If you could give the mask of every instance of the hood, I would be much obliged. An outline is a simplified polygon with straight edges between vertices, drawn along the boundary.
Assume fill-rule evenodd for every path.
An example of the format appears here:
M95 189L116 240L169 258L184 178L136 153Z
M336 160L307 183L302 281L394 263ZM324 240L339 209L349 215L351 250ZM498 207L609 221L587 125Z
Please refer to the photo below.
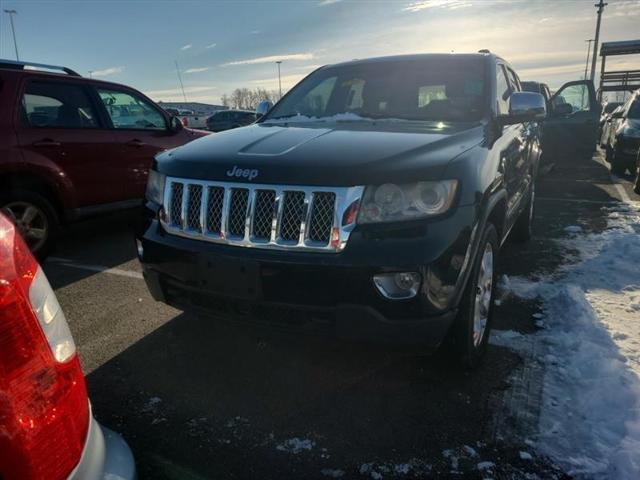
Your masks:
M156 168L167 175L202 180L233 181L272 184L345 186L440 179L450 160L483 141L484 131L482 124L449 125L398 121L330 125L319 122L292 126L284 124L256 124L204 137L159 155L156 160Z

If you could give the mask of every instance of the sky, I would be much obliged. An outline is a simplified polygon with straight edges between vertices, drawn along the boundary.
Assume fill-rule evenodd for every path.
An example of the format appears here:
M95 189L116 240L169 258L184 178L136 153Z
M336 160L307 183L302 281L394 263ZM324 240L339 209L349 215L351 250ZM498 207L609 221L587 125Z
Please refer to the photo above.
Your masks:
M410 53L445 52L473 52L486 47L512 63L522 80L544 81L554 88L584 75L588 39L594 36L596 17L595 0L350 0L248 1L176 0L69 0L0 0L0 57L14 60L15 56L8 15L1 10L16 9L15 26L20 59L67 66L82 74L129 85L142 91L157 101L182 101L175 62L179 65L188 101L219 103L221 95L240 87L278 89L276 60L281 60L283 90L288 89L319 66L359 58ZM640 39L640 0L609 0L602 19L601 41ZM611 66L640 68L640 55L611 58Z

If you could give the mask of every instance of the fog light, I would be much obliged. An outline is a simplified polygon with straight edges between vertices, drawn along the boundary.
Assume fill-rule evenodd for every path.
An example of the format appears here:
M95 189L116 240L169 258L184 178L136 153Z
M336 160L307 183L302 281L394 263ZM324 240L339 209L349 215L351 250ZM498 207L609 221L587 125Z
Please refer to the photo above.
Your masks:
M140 240L136 239L136 244L138 257L141 259L143 258L144 249L142 244Z
M400 299L408 299L416 296L421 283L421 275L416 272L399 272L395 273L387 273L375 275L373 279L374 284L379 292L386 298L395 300Z

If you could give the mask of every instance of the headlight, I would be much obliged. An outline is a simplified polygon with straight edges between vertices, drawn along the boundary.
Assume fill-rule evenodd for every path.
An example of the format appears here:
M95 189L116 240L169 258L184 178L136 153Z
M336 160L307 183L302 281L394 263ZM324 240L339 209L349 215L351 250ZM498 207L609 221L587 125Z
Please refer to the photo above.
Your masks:
M365 224L370 223L391 222L417 219L442 214L450 208L454 199L457 187L457 180L447 180L435 182L422 182L398 185L394 184L385 184L378 186L368 186L365 191L357 223Z
M146 192L146 198L151 201L161 205L163 204L164 194L165 179L165 175L162 174L154 170L150 170L147 181Z

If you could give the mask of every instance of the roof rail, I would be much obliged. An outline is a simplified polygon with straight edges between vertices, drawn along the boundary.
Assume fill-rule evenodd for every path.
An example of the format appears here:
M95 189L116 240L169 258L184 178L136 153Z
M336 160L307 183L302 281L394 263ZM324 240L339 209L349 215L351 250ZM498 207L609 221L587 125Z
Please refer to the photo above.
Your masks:
M480 49L479 51L478 49L478 53L483 53L487 54L491 53L489 49Z
M6 68L20 70L25 70L25 67L32 67L37 69L41 69L54 70L61 71L71 76L75 76L80 77L81 75L75 71L66 67L50 65L32 62L18 61L0 59L0 68Z

